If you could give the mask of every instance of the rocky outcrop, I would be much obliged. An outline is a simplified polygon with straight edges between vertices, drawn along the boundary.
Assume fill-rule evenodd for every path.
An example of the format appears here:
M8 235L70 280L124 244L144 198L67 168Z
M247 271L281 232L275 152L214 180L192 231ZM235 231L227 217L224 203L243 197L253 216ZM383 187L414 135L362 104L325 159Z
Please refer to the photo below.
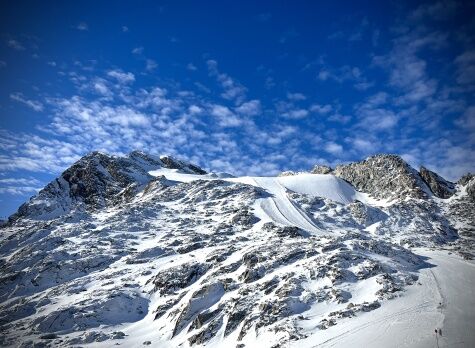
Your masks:
M429 170L422 166L421 167L419 172L421 177L424 181L429 187L434 195L440 198L449 198L454 194L455 186L453 183L446 180L434 172Z
M21 218L40 219L51 219L66 214L75 209L94 210L126 201L135 195L139 189L154 179L148 172L155 169L164 168L173 168L187 173L198 174L206 174L206 172L197 166L166 156L160 158L138 151L134 151L124 157L111 156L98 152L93 152L81 158L57 178L51 182L35 196L19 208L18 212L10 217L10 221L15 221Z
M457 181L457 184L464 186L471 181L471 179L475 177L475 175L470 173L468 173L464 175Z
M418 198L422 198L427 197L426 192L425 185L416 170L411 167L400 157L396 155L374 155L360 162L352 163L338 166L334 169L333 174L345 180L354 186L358 190L369 194L378 199L392 199L409 197Z
M462 176L462 178L456 183L462 186L465 186L465 189L469 199L473 202L475 202L475 175L470 173L465 174L467 175Z
M202 175L207 174L207 172L195 165L182 161L181 161L169 156L161 156L160 159L163 165L163 167L170 169L178 169L184 172L193 174L197 174Z
M328 166L324 165L317 165L319 164L315 165L311 171L312 174L329 174L332 172L332 168Z

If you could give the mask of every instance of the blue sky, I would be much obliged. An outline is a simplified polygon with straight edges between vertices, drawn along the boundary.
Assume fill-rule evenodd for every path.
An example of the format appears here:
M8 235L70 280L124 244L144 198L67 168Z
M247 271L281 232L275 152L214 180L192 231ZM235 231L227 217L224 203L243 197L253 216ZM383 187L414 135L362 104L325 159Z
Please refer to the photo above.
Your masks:
M0 13L0 215L7 216L39 189L86 153L96 150L122 155L137 148L153 154L171 154L196 163L209 170L244 174L271 175L283 170L305 170L317 163L333 165L364 158L375 153L398 153L416 167L422 164L454 180L466 172L475 170L475 26L474 5L467 2L336 1L332 2L298 1L168 1L83 1L77 2L26 1L2 3Z

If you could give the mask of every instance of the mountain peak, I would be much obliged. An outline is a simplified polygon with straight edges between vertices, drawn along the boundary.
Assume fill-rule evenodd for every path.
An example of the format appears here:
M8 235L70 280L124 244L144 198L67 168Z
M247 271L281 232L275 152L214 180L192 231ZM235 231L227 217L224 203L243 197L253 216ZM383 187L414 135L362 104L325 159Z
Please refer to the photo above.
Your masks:
M370 194L376 198L383 199L392 199L405 197L424 198L430 193L417 171L404 161L399 155L391 154L378 154L369 157L361 161L348 164L339 165L334 169L333 174L347 181L360 191Z
M123 157L110 155L97 151L92 151L81 158L27 202L22 205L17 212L11 216L9 220L16 220L22 217L26 217L34 219L51 219L66 214L75 209L96 209L115 204L127 198L124 194L131 195L153 179L149 172L161 168L176 169L185 173L200 174L207 174L200 167L168 156L157 157L141 151L134 151Z

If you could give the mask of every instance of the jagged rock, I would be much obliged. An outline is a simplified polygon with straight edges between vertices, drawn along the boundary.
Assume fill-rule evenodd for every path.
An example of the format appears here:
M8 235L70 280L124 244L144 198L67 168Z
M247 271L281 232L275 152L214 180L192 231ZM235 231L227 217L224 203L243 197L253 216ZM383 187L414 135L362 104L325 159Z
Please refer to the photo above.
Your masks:
M471 200L475 202L475 180L473 180L468 184L467 185L467 192Z
M188 244L186 246L178 248L177 251L179 254L183 254L188 253L195 250L200 249L206 246L206 243L204 242L194 242L196 243Z
M377 208L366 205L361 202L357 200L348 205L352 216L358 223L363 225L368 226L377 222L383 220L388 217L383 211Z
M298 174L298 172L290 171L285 171L278 174L279 177L293 176Z
M216 317L222 310L222 308L217 308L216 310L199 313L196 317L192 322L190 326L189 331L196 330L194 329L199 329L208 322L212 319Z
M183 265L168 269L159 273L154 277L152 281L154 285L154 291L160 291L161 294L173 294L177 290L183 289L198 280L202 275L206 273L208 266L205 264L195 263L190 264L183 264Z
M455 190L454 184L446 180L434 172L431 171L422 166L421 165L420 171L420 175L424 181L429 187L434 194L435 195L440 198L447 198L451 197L454 193L454 188Z
M459 186L460 185L465 186L468 196L474 203L475 201L475 175L469 173L465 175L458 181Z
M241 306L241 308L237 309L233 309L233 311L229 314L226 326L224 335L227 336L237 328L241 323L243 321L247 314L245 307L246 306Z
M370 304L365 303L361 306L361 310L365 312L368 312L381 307L381 304L377 301L373 301L375 302L369 303Z
M192 345L201 345L205 343L215 336L218 331L221 327L223 323L223 322L222 318L218 318L217 320L213 321L205 328L197 334L191 336L188 340L191 346Z
M331 167L324 165L318 165L318 164L314 166L311 171L312 174L329 174L333 171Z
M464 175L457 181L457 184L464 186L469 182L471 181L471 179L475 177L475 175L470 173L468 173Z
M141 186L146 184L153 180L164 184L163 180L153 178L147 171L164 167L178 169L188 173L201 174L207 174L204 170L194 165L165 156L160 159L138 151L131 152L128 156L122 157L111 156L95 151L83 157L62 173L60 177L51 182L28 202L22 205L17 212L10 217L10 223L21 218L40 219L52 219L70 212L74 209L97 209L128 200L136 194Z
M284 227L277 229L277 235L280 237L289 237L293 238L302 237L307 237L309 236L308 232L305 231L295 226L284 226Z
M372 195L373 197L381 199L392 199L409 197L422 198L427 196L424 191L424 184L418 173L411 167L400 157L396 155L376 155L359 162L343 165L339 165L334 169L333 174L345 180L354 186L358 190Z
M195 165L182 161L181 161L169 156L161 156L160 159L163 163L165 168L174 169L179 169L189 173L197 174L202 175L207 174L207 172L199 167Z
M262 266L259 267L251 268L246 269L239 277L239 279L243 281L244 283L248 283L253 282L263 277L265 273L265 268Z
M223 285L220 281L215 283L209 284L203 287L199 290L194 293L188 303L183 309L180 314L176 322L173 332L173 336L179 333L183 328L187 326L194 317L196 315L205 310L209 308L219 301L224 294L225 290Z
M258 222L260 220L256 216L249 211L247 207L242 207L244 208L239 209L237 213L231 218L231 222L234 224L243 225L248 227Z

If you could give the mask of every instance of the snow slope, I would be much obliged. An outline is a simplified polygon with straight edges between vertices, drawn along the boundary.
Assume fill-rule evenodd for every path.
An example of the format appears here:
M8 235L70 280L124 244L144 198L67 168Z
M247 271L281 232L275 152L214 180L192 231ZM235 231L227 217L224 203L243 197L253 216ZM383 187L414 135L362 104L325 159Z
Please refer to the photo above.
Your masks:
M58 217L35 219L42 210L31 205L0 229L0 346L92 347L120 345L126 347L280 347L473 347L475 327L474 309L475 265L470 259L474 256L475 206L464 187L457 185L455 195L447 200L414 193L418 185L407 166L405 180L394 179L388 170L398 164L383 155L378 163L382 169L373 171L371 162L355 171L349 167L347 175L373 190L399 190L397 196L380 194L370 197L334 175L303 174L281 177L233 177L227 173L207 174L198 167L167 157L155 158L136 152L123 159L100 154L89 155L61 175L68 184L59 190L52 186L40 197L48 203L61 202L72 193L76 197ZM442 329L442 336L434 336L435 327ZM74 189L75 183L83 185L86 191Z
M444 251L422 249L417 252L427 258L432 267L421 269L417 285L409 288L403 296L390 301L378 310L362 314L355 320L347 319L323 332L312 334L316 325L311 320L303 324L308 331L309 337L291 346L300 347L395 347L470 347L475 341L475 310L475 263ZM442 329L442 335L435 335L435 328Z

